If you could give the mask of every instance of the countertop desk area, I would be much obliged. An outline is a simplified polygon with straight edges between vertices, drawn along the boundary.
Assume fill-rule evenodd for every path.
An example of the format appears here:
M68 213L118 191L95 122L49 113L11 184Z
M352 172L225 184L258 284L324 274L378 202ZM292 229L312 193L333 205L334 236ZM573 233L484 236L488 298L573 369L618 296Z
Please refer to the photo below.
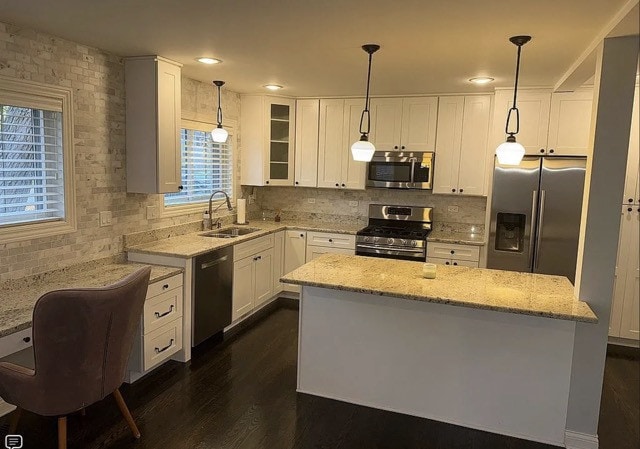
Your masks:
M298 391L325 397L560 446L564 446L573 349L576 322L597 323L597 318L589 306L575 297L570 282L562 277L463 267L438 266L436 279L423 279L421 263L327 253L283 277L281 281L302 286L299 329Z

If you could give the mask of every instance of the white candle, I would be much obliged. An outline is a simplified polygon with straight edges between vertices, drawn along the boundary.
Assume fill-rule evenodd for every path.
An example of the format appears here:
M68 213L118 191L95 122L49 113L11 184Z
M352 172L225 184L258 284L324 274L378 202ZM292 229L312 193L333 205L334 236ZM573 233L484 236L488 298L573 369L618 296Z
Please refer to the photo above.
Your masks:
M436 264L430 263L424 263L423 267L422 272L423 277L429 279L435 279L436 277Z

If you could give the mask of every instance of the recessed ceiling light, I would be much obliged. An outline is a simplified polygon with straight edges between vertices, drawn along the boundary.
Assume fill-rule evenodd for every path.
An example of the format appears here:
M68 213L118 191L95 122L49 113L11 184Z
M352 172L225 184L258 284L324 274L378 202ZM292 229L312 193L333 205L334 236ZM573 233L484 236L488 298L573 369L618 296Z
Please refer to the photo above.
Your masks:
M268 84L263 86L264 87L267 89L274 91L275 91L279 90L283 88L283 86L275 84Z
M481 85L489 83L495 80L493 79L495 78L487 77L475 77L470 79L469 80L469 81L475 84L479 84Z
M202 57L197 59L197 61L201 63L211 65L221 63L222 61L218 59L214 58L204 57Z

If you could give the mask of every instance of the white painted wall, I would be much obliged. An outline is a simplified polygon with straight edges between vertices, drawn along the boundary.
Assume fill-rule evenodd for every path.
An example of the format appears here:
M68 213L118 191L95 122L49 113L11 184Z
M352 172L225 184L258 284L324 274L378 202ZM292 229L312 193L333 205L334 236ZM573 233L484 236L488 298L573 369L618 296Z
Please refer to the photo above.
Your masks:
M576 295L589 304L600 320L597 325L577 323L573 356L571 386L567 422L567 429L593 438L597 432L609 322L613 292L613 286L620 220L619 205L622 195L627 157L639 43L639 35L605 39L599 51L594 96L594 116L592 128L593 157L589 158L585 187L576 280Z

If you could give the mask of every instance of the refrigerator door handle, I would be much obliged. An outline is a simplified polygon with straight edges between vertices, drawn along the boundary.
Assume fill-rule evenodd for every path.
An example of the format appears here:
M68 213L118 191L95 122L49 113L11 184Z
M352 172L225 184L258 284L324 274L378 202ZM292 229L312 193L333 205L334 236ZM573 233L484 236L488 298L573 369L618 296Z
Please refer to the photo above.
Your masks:
M539 265L539 257L540 243L542 235L542 229L544 221L545 201L545 190L540 190L540 207L538 215L538 223L536 235L535 254L534 256L535 258L534 268L537 269Z
M533 271L534 265L534 256L535 252L534 249L536 233L535 233L537 218L538 192L537 190L534 190L532 196L531 218L530 231L529 247L530 257L529 266L530 264L530 270Z

